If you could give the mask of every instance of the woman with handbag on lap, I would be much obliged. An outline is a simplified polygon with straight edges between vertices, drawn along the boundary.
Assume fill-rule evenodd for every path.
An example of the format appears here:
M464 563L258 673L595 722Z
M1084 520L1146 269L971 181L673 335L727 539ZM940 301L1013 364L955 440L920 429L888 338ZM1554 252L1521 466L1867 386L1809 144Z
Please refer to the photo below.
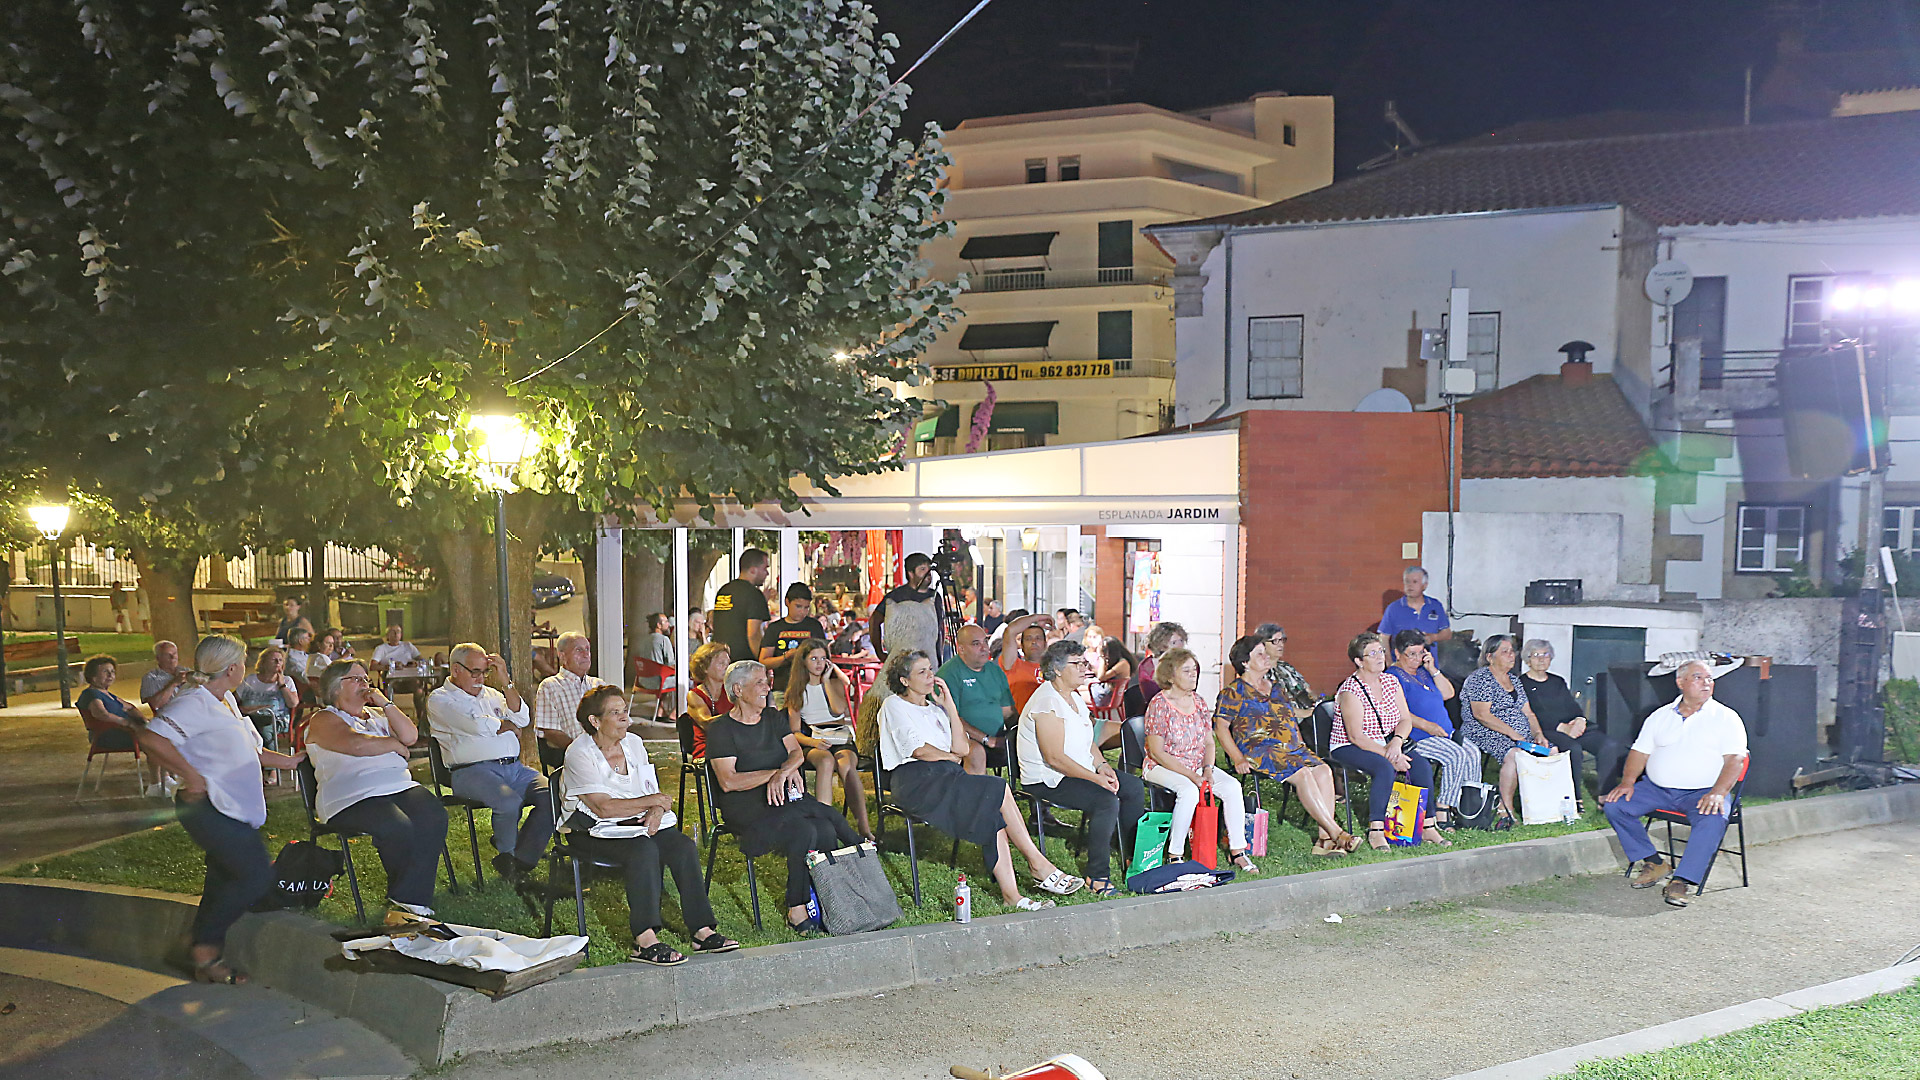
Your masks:
M790 728L815 772L815 799L830 806L834 803L832 792L834 777L838 776L861 838L873 840L864 787L860 777L849 703L851 689L846 675L830 659L826 641L811 638L797 647L795 660L791 661L784 701Z
M1070 895L1083 886L1082 880L1056 868L1033 842L1007 782L995 776L969 774L962 767L971 744L950 692L936 675L932 659L921 650L898 650L888 658L884 674L890 693L881 705L879 727L880 767L890 773L892 797L903 809L937 829L980 846L986 867L998 886L1004 905L1029 912L1053 906L1053 900L1035 900L1020 893L1009 853L1010 845L1026 858L1038 888L1057 895Z
M1343 767L1364 773L1370 778L1367 844L1377 851L1389 848L1384 820L1398 774L1405 773L1411 785L1431 789L1433 781L1431 763L1427 758L1406 752L1413 719L1397 680L1387 675L1387 645L1379 633L1364 632L1351 641L1348 652L1356 670L1337 688L1335 717L1330 736L1330 758ZM1452 845L1430 822L1426 824L1419 839L1445 847Z
M1518 777L1517 754L1525 752L1518 747L1519 741L1544 742L1540 725L1532 711L1525 688L1514 669L1517 655L1516 640L1511 634L1490 636L1483 655L1487 665L1470 674L1461 687L1460 696L1467 709L1462 712L1461 735L1501 763L1499 778L1501 813L1493 827L1496 831L1513 827L1514 821L1514 797Z
M684 921L697 953L720 953L740 948L738 943L717 932L716 921L700 868L698 846L675 825L663 826L664 814L671 809L672 800L661 792L641 738L631 733L628 699L618 687L602 686L589 691L577 706L576 719L588 737L576 739L568 746L562 779L564 798L561 815L577 847L590 857L619 865L624 872L633 945L628 960L661 966L684 964L686 957L659 940L664 872L672 872Z
M1214 708L1214 725L1236 774L1256 772L1293 785L1303 807L1318 826L1318 836L1311 850L1315 856L1338 856L1354 852L1361 842L1338 825L1331 769L1308 749L1303 740L1284 689L1269 680L1273 663L1266 639L1256 634L1237 639L1229 650L1229 663L1236 675L1219 693Z
M1232 774L1214 765L1215 742L1226 745L1213 724L1209 704L1197 691L1200 670L1197 658L1185 648L1169 648L1160 655L1155 671L1160 691L1146 707L1145 724L1146 765L1141 778L1176 795L1165 859L1170 863L1182 860L1194 813L1200 802L1201 788L1209 786L1220 803L1233 864L1242 874L1257 875L1259 871L1246 852L1245 809L1240 783Z
M772 682L767 668L756 660L741 660L727 668L723 691L732 704L730 711L714 720L707 729L706 753L716 781L715 800L729 829L737 835L743 852L749 859L778 850L788 863L785 897L788 928L801 935L824 932L824 927L807 912L812 883L806 859L809 851L831 851L860 842L842 814L830 805L806 797L799 773L804 757L785 713L767 704Z
M223 960L224 941L230 927L274 886L273 868L260 834L267 812L261 769L296 768L305 755L288 756L265 750L258 729L233 706L230 693L246 676L246 645L228 635L203 638L195 649L193 670L182 673L181 688L137 735L139 744L160 766L182 780L175 799L179 820L186 833L205 852L206 874L201 899L192 921L189 949L194 981L242 984L248 978Z

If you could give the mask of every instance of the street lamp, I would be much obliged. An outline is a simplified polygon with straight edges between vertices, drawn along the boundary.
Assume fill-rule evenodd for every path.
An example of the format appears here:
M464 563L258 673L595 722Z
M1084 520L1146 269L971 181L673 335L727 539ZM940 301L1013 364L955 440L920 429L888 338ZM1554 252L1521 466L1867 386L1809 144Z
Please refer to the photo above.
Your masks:
M52 553L52 584L55 609L56 652L62 708L68 708L72 706L65 634L64 603L61 587L60 564L60 540L69 523L70 509L65 505L35 505L28 509L28 515L35 527L50 546Z
M477 413L469 418L470 443L479 462L481 479L495 494L495 517L500 656L507 662L507 678L512 679L512 609L509 588L505 494L517 488L516 476L523 459L539 446L539 438L511 411Z

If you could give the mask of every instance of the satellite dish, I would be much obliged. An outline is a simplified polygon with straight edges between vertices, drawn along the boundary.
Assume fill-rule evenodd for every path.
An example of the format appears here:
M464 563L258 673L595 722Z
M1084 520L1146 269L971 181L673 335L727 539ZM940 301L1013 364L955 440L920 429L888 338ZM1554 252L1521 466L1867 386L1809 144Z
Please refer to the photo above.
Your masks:
M1382 388L1371 392L1365 396L1355 408L1354 412L1397 413L1410 413L1412 409L1411 402L1405 394L1397 390L1389 388Z
M1684 300L1690 293L1693 282L1693 272L1684 262L1669 259L1658 263L1649 270L1644 283L1645 294L1652 302L1669 308Z

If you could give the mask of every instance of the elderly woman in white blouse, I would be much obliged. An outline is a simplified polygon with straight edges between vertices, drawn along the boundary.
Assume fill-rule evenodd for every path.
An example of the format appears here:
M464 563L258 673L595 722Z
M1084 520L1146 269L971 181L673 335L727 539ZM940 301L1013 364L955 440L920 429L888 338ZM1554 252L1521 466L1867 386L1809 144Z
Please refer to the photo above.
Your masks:
M190 955L196 982L240 983L248 980L223 960L224 940L230 927L274 886L272 867L259 831L267 818L261 768L295 768L303 758L265 750L258 729L239 712L230 694L246 676L246 645L234 637L213 636L203 639L195 649L193 669L182 673L180 688L137 735L141 747L167 771L181 779L175 802L181 826L205 853L206 873L202 896L191 926Z
M436 866L445 845L448 818L440 799L413 779L409 767L410 748L420 737L414 721L371 685L366 667L358 660L331 663L321 675L316 696L327 706L310 718L306 742L316 775L315 816L324 823L371 836L388 878L387 896L397 911L388 914L388 922L405 922L408 915L431 919Z

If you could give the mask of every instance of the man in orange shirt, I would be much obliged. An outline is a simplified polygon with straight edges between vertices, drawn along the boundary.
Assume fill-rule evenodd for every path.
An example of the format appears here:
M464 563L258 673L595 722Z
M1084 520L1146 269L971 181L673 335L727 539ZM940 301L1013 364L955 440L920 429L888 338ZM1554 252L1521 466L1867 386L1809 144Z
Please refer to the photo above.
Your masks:
M1017 649L1002 648L999 662L1006 675L1015 705L1016 719L1041 682L1038 660L1045 651L1052 619L1045 614L1032 614L1014 621L1006 630L1007 639L1018 643Z

